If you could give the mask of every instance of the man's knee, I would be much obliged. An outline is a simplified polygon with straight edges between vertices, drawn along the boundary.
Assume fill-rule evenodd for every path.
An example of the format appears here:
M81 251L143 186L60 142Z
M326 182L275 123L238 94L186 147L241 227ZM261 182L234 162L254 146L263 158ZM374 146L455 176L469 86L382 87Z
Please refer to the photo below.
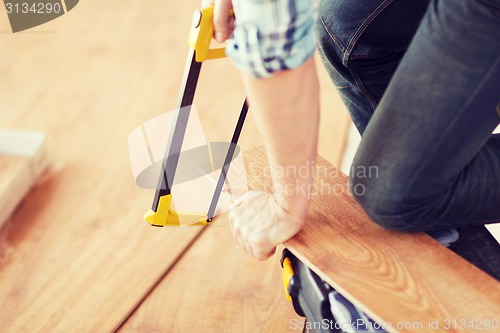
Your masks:
M409 195L402 192L400 186L393 186L390 184L401 183L405 180L388 179L372 174L367 174L360 171L362 169L367 169L367 166L355 166L353 165L349 181L350 191L354 198L359 204L371 219L375 223L387 230L410 231L418 231L422 229L422 217L425 216L426 206L417 204L413 205L408 205Z

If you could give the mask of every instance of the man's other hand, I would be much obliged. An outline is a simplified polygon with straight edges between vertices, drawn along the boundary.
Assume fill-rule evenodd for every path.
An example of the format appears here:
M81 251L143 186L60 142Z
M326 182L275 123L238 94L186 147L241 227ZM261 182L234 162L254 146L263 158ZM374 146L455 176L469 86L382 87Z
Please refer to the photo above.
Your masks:
M232 232L238 244L244 248L247 253L258 260L265 260L272 256L276 250L276 246L284 242L292 237L301 230L304 222L300 219L286 211L278 204L275 197L271 194L258 191L250 191L243 196L233 207L229 216Z

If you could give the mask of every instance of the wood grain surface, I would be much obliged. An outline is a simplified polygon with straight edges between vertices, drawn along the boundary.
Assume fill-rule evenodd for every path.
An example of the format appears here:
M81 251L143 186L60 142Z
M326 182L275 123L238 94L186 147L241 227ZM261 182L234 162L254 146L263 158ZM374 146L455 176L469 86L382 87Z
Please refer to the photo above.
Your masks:
M153 116L174 108L186 50L184 39L189 28L179 30L171 27L190 21L191 9L178 8L174 13L167 2L154 1L145 6L141 3L83 1L71 12L31 33L0 34L1 61L0 66L0 99L1 103L0 122L4 127L41 130L47 133L50 150L51 169L45 180L30 193L1 234L0 301L0 326L2 332L109 332L114 330L141 301L199 233L201 229L154 229L142 220L142 216L152 203L153 191L137 188L131 173L127 149L127 136L132 129Z
M487 329L484 324L488 320L500 320L500 285L498 281L476 268L423 233L415 234L386 231L374 224L348 194L347 177L323 159L319 157L317 167L317 178L318 194L313 198L306 228L285 244L293 253L348 299L387 327L392 332L477 332L480 326L482 332L498 332L498 328ZM254 181L262 183L262 188L269 189L269 180L259 180L259 171L267 164L263 150L254 150L251 155ZM429 324L438 321L439 327L434 330L429 328ZM447 320L451 320L451 327L446 329ZM463 320L468 324L462 330ZM477 326L471 329L470 324Z
M125 323L117 332L249 332L293 332L294 325L303 325L305 319L295 314L291 303L286 300L281 280L282 271L277 256L265 262L258 262L252 259L238 247L231 234L226 214L215 220L214 224L208 227L201 238L195 243L132 316Z

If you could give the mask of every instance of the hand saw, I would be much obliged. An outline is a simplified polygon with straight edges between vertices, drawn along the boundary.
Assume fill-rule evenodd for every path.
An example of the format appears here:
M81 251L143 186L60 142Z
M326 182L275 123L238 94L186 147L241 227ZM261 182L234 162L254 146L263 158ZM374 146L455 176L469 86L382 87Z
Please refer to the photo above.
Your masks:
M210 49L210 44L213 34L213 6L195 12L193 16L192 25L188 41L190 46L177 106L178 111L174 129L170 136L157 185L152 208L145 213L144 219L153 226L181 226L181 220L183 225L201 226L211 222L215 214L217 203L220 197L230 164L234 156L238 141L248 110L248 103L244 101L225 159L220 175L218 179L210 205L206 213L176 212L172 207L172 195L171 191L188 122L189 117L202 64L206 60L226 57L224 48Z

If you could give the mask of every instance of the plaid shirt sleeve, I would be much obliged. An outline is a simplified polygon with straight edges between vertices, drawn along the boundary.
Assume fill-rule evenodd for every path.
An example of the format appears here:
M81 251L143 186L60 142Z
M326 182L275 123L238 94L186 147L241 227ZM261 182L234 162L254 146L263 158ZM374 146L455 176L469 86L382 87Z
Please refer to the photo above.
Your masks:
M256 78L269 77L273 72L281 71L298 67L305 63L314 53L316 43L314 35L314 0L233 0L234 10L237 18L233 37L227 44L226 53L241 70L251 73Z

